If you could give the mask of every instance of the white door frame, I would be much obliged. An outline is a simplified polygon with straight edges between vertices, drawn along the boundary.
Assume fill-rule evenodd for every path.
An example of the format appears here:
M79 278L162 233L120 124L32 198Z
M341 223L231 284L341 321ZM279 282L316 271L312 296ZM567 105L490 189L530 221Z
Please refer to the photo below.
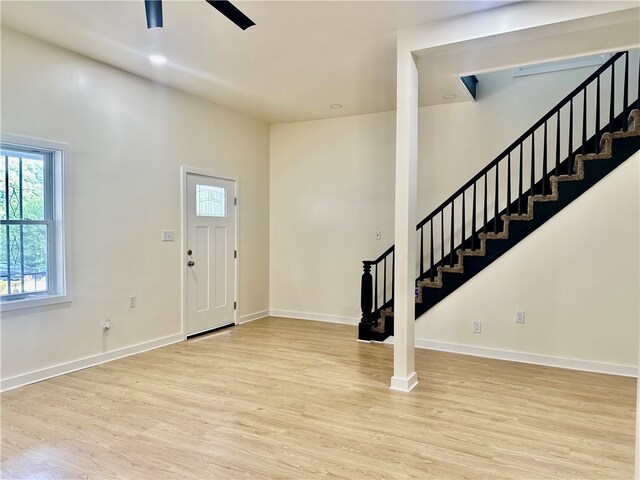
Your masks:
M201 168L186 166L180 166L181 207L181 252L180 256L181 266L181 324L183 340L187 338L187 284L187 231L188 215L187 211L188 206L187 199L187 175L192 174L230 181L234 183L234 196L237 200L233 206L236 212L235 223L235 243L234 248L237 253L234 263L235 274L234 297L234 301L236 305L234 312L234 325L238 325L239 311L239 279L240 271L239 266L240 252L239 243L240 245L239 236L240 212L238 206L240 201L239 196L239 179L228 176L222 176L210 171Z

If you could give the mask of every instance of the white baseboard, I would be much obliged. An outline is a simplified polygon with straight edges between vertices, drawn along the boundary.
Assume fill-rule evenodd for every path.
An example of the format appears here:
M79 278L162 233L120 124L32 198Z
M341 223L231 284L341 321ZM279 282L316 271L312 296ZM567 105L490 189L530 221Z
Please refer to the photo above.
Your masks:
M238 324L242 324L246 323L263 318L268 317L271 313L268 310L257 312L251 314L240 316Z
M607 363L528 353L457 344L420 339L416 339L415 344L416 348L420 348L487 358L532 364L590 372L632 377L638 377L638 368L633 366ZM383 342L393 344L393 337L389 337Z
M346 317L324 314L278 310L270 310L270 315L276 317L291 318L296 319L318 321L343 324L356 325L359 323L360 319L355 317Z
M0 390L2 392L26 385L87 368L93 366L165 346L182 341L183 337L182 333L173 335L142 343L96 355L91 356L20 375L1 380L0 385Z

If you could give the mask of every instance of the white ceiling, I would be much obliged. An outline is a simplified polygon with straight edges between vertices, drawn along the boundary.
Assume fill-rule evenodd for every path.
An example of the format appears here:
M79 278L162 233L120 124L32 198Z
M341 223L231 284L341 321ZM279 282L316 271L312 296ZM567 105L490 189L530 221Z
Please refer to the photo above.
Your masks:
M395 34L397 30L505 5L514 1L319 1L239 1L234 3L258 25L243 32L204 1L164 1L164 28L147 30L143 0L130 1L4 1L0 2L2 26L20 31L133 73L197 95L269 123L286 122L393 110L395 106ZM431 96L422 95L422 104L442 102L441 95L459 88L453 71L441 72ZM159 52L170 60L164 67L151 66L147 55ZM344 104L342 110L331 110L329 104ZM467 100L460 94L456 101Z
M570 25L556 24L533 28L513 34L498 35L456 43L452 43L417 53L420 79L419 91L422 104L445 103L441 98L445 87L453 89L450 79L457 79L458 75L477 74L526 65L543 63L548 61L580 57L598 53L613 52L640 47L640 9L636 8L624 10L574 21ZM464 90L458 84L458 99L463 96ZM482 83L479 87L481 101Z
M396 30L503 6L514 1L234 1L257 25L243 32L203 0L164 0L164 28L146 29L144 1L0 1L1 24L6 27L23 32L130 72L205 98L268 123L298 121L394 110L396 97ZM640 39L638 7L598 17L590 17L567 26L548 25L514 35L500 35L433 48L419 55L421 105L469 101L456 75L479 73L502 68L637 46ZM168 63L161 67L151 65L147 56L158 53L168 57ZM444 100L442 96L449 93L458 94L455 100ZM336 102L345 107L337 111L328 107Z

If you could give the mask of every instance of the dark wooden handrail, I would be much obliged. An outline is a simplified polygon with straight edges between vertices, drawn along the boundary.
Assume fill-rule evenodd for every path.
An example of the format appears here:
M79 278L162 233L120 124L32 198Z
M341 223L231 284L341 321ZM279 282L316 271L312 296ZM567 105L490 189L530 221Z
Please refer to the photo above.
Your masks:
M373 260L367 260L363 261L363 264L368 265L372 265L380 262L387 256L393 252L394 250L395 245L393 245L387 249L384 253L380 255L377 259Z

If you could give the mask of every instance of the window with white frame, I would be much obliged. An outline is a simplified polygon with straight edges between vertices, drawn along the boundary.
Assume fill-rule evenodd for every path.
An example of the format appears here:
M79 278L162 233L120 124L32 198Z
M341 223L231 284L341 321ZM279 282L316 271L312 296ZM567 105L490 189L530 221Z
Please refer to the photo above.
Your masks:
M50 142L40 142L30 139L29 144L6 142L3 137L0 147L0 297L3 310L52 303L52 299L66 299L66 282L64 258L64 240L62 175L63 149L51 148Z

